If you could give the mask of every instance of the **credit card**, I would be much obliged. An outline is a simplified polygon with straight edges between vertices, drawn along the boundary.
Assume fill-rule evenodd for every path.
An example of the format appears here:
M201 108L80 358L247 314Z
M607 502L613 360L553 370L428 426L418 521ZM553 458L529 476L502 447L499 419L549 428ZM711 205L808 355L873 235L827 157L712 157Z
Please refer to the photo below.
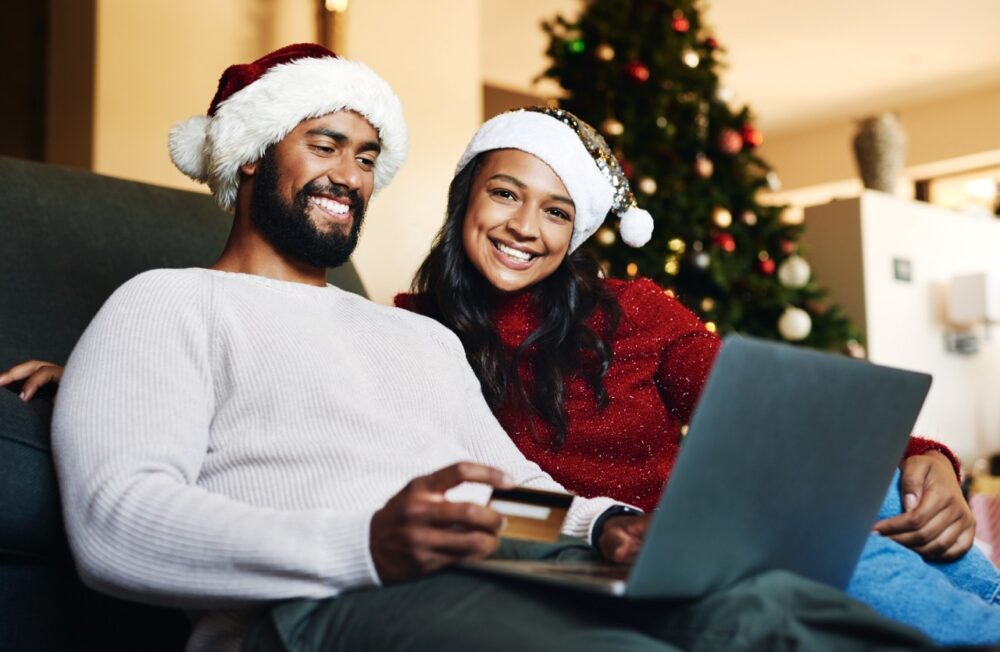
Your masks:
M554 542L558 540L566 516L574 496L569 494L522 488L508 489L493 489L488 506L505 517L506 523L500 533L503 537L545 542Z

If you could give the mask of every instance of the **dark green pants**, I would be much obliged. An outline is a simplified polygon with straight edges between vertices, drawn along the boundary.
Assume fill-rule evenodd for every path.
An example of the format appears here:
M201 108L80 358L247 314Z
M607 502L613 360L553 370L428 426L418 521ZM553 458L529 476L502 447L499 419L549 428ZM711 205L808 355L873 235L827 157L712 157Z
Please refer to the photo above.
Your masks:
M332 650L470 650L474 652L501 650L517 652L566 650L622 652L632 650L926 650L933 646L917 632L883 619L835 589L783 572L765 573L697 601L634 601L584 594L562 589L451 570L414 582L379 589L353 592L328 600L296 600L278 605L246 635L244 652L273 651L316 652ZM546 546L506 542L497 555L510 558L592 557L589 547L565 543Z

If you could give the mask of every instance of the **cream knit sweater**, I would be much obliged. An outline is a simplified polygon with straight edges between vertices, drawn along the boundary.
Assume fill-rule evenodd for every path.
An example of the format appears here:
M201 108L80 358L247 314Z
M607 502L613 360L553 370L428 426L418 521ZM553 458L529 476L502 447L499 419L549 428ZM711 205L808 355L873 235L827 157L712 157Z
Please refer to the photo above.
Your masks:
M501 467L523 485L557 490L558 485L519 452L490 413L456 336L435 321L402 310L381 306L340 290L202 269L150 271L127 282L110 298L83 335L69 361L58 396L53 425L54 448L70 542L82 577L90 585L118 596L188 609L197 622L188 649L235 649L246 626L268 602L293 597L321 598L380 584L369 552L368 531L371 515L411 479L464 459ZM613 503L609 499L574 500L564 532L586 539L596 517ZM483 486L464 485L448 495L451 500L483 500Z

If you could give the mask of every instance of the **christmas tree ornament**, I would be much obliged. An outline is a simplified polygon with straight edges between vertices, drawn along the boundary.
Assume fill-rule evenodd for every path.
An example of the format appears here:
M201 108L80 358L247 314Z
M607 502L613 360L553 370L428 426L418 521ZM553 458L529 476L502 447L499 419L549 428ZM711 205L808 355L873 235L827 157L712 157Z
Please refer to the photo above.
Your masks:
M724 154L733 155L739 152L743 146L743 140L741 136L736 130L730 128L726 128L720 131L718 138L718 147Z
M626 273L631 279L638 275L639 270L638 265L634 262L629 262L626 267Z
M713 223L720 228L728 228L732 223L732 215L730 211L724 207L718 206L713 209L712 218Z
M742 222L748 226L755 226L758 221L757 215L751 210L747 209L741 213L741 218Z
M787 225L796 225L801 224L804 220L804 211L801 207L795 206L786 206L782 212L780 218L780 223Z
M729 87L720 85L717 89L715 95L717 100L725 104L731 103L735 98L735 92Z
M675 32L680 33L686 33L690 28L690 22L679 9L673 13L672 22L672 26Z
M853 358L863 360L867 358L866 348L861 343L854 339L851 339L846 342L844 349L844 353Z
M656 126L660 128L666 128L669 124L668 119L664 116L658 116L656 119Z
M724 232L719 234L713 239L717 247L728 253L733 253L736 249L736 242L732 235Z
M680 254L683 254L686 249L685 243L682 239L678 238L673 238L668 241L668 249L673 252Z
M763 142L763 136L761 132L753 126L748 123L742 126L740 132L743 142L747 147L754 148L759 147Z
M717 329L717 325L713 322L712 321L709 321L705 322L705 329L710 332L712 333L716 333Z
M710 50L714 50L718 48L718 44L717 40L713 37L709 37L704 41L706 47Z
M606 247L611 246L616 242L616 237L614 229L604 225L596 234L596 241L601 245Z
M624 125L616 119L612 118L609 118L601 123L600 128L602 132L609 136L616 137L622 135L624 132Z
M711 177L714 171L714 162L703 153L698 153L695 158L694 165L694 169L699 176L706 179Z
M701 252L703 249L703 243L700 241L694 241L692 244L692 249L696 252Z
M783 261L778 270L778 279L783 286L790 289L799 289L806 286L811 276L811 270L810 266L806 260L800 256L792 256Z
M768 187L771 191L777 191L781 189L782 185L779 176L773 170L768 172L765 176L765 180Z
M656 193L657 189L657 184L655 180L650 177L646 176L639 179L637 185L639 191L647 195L652 195Z
M571 53L575 54L579 54L583 52L586 48L585 41L581 38L572 38L574 39L567 40L566 43L567 50Z
M759 260L758 263L758 268L761 273L767 276L774 274L776 266L774 259L767 258L769 259Z
M801 341L808 337L811 331L812 325L812 320L808 313L803 309L793 306L788 306L780 317L777 324L778 331L783 338L788 341Z
M673 276L678 274L680 269L680 264L679 260L677 256L671 256L666 259L664 267L664 272L668 274Z
M702 311L707 312L714 310L716 304L715 300L711 297L705 297L701 302L701 307Z
M797 244L791 240L782 240L780 243L780 247L783 253L787 255L790 255L796 252L797 248Z
M625 70L626 74L631 81L638 84L648 81L650 74L649 68L642 62L637 60L634 60L625 65Z
M595 48L594 52L595 58L602 61L609 62L613 60L615 56L615 50L609 43L601 43Z
M688 47L682 51L681 59L684 64L691 68L696 68L700 62L700 57L696 51Z
M693 257L692 261L696 267L703 270L708 268L710 264L710 256L705 252L699 252Z

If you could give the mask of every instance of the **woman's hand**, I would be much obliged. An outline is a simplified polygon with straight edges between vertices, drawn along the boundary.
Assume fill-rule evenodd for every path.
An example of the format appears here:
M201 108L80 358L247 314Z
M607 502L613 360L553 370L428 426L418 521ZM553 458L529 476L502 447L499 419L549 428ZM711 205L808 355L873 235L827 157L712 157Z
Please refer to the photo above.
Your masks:
M615 563L630 564L635 560L640 548L648 526L649 514L630 515L613 516L605 520L598 543L598 548L604 558Z
M975 533L975 519L963 495L950 460L937 450L909 457L901 465L900 493L902 497L904 513L878 522L874 525L874 530L912 549L927 559L945 561L955 559L965 554L972 545Z
M25 402L29 401L37 392L41 388L50 383L58 383L63 375L63 367L50 362L35 360L30 360L14 366L0 374L0 388L24 380L19 397Z

